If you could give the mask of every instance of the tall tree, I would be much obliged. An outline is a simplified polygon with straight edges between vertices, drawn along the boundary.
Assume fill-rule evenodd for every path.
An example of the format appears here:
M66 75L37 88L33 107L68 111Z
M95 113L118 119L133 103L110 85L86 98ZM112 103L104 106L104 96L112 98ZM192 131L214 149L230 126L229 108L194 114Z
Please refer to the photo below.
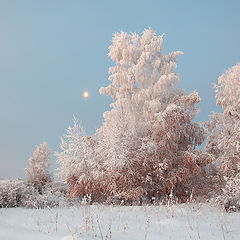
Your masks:
M203 166L212 161L210 157L194 149L204 141L204 130L200 124L192 121L198 112L195 104L201 101L196 91L187 96L183 90L175 87L181 77L174 72L177 58L183 52L177 51L165 55L162 50L163 35L157 36L153 30L147 28L140 37L135 33L129 34L122 32L114 34L112 44L109 48L109 55L116 65L109 68L109 78L111 82L109 86L100 88L100 93L111 96L114 102L110 105L112 109L104 113L104 121L102 126L97 132L97 138L99 142L99 158L103 160L104 168L108 173L108 189L114 196L136 198L140 196L166 196L172 191L179 197L186 197L194 186L201 185L195 176L200 176L204 171Z
M216 160L215 163L221 175L228 177L232 177L239 171L237 166L240 162L240 63L227 70L227 71L218 78L218 85L215 85L216 93L217 105L221 106L223 110L223 113L214 113L210 118L210 120L207 126L210 133L206 147L206 151L214 155Z
M222 107L223 111L222 113L214 113L210 116L210 120L207 124L208 128L210 134L206 146L206 152L211 153L215 158L213 166L215 170L214 175L217 185L217 195L216 200L225 205L226 209L229 210L232 206L235 208L240 208L239 199L240 201L240 193L239 189L240 183L240 64L237 64L224 72L218 79L218 83L216 86L215 84L217 104Z

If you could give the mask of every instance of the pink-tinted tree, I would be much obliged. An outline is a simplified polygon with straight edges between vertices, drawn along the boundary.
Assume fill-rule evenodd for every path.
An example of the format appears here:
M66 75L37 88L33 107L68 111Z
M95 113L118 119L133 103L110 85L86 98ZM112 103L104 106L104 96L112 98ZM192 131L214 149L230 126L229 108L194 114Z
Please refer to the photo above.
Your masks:
M50 160L50 151L46 142L43 142L43 143L39 145L33 153L33 157L29 158L29 167L25 169L26 176L29 183L31 183L37 188L41 191L42 187L47 183L51 181L51 176L49 172Z
M139 197L167 197L171 192L185 201L194 187L196 193L202 188L205 172L204 167L212 160L209 155L196 150L195 147L200 145L204 140L204 130L200 124L192 121L198 112L195 104L201 101L196 91L187 96L182 89L175 88L180 78L174 71L177 58L182 52L173 52L165 55L162 51L163 35L157 36L153 30L147 28L140 37L135 33L129 34L122 32L114 34L112 44L109 48L109 55L116 65L109 68L111 85L100 88L100 93L111 96L114 102L110 105L112 109L104 113L104 121L102 127L97 131L98 147L98 157L101 161L107 177L106 187L111 195L127 199L135 199Z
M223 113L215 113L212 115L208 124L208 128L210 133L206 147L206 151L213 154L217 160L216 161L216 165L220 171L222 175L229 177L235 175L237 171L237 165L240 161L240 64L237 64L228 70L222 75L218 79L218 85L215 86L216 90L217 105L221 105L223 109Z
M100 186L101 182L99 176L99 166L96 159L96 141L95 137L87 136L85 135L85 131L82 125L77 120L74 116L73 123L73 127L69 126L67 129L67 133L61 138L60 151L55 153L58 162L60 166L58 169L58 174L61 179L69 185L68 193L71 197L91 195L92 200L96 200L97 197L100 198L103 190Z
M239 178L239 170L238 166L240 163L240 63L227 70L223 75L218 78L218 85L215 86L216 92L217 105L221 106L223 110L223 113L215 113L210 116L210 120L207 124L210 135L209 135L207 144L206 145L206 152L211 153L215 158L214 165L216 169L216 177L218 181L218 185L221 189L226 184L226 189L223 191L226 197L226 191L231 195L229 190L231 184L227 183L228 180L232 182L236 182L239 180L233 178Z

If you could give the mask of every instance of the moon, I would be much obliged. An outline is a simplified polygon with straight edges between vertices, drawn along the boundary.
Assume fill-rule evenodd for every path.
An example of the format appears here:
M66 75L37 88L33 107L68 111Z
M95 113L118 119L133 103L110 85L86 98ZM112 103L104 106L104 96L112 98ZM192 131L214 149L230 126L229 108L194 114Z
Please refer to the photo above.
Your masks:
M89 94L86 90L83 94L84 99L85 98L88 98L89 96Z

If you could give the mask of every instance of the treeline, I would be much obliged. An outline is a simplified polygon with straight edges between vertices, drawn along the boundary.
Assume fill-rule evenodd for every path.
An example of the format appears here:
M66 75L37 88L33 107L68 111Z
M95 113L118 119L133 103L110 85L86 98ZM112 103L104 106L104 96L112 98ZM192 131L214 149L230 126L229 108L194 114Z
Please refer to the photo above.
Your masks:
M66 134L62 137L59 151L55 153L59 167L57 171L61 180L67 184L63 194L66 199L87 199L91 202L143 204L141 203L163 202L169 200L185 202L190 199L218 201L226 206L233 206L239 208L238 202L240 195L240 63L231 68L218 78L218 84L215 85L217 104L222 106L223 112L212 114L207 124L193 121L200 110L195 105L201 101L196 91L186 95L184 90L176 87L180 77L175 71L177 64L177 58L182 52L163 53L162 49L163 35L158 36L152 29L146 29L140 37L135 33L129 34L122 32L114 34L109 51L109 55L115 65L109 68L109 86L100 88L100 94L105 94L112 97L111 110L103 114L104 120L101 126L93 136L87 136L75 117L73 121L73 125L66 130ZM44 195L45 186L52 182L51 176L48 171L49 159L49 151L45 142L37 148L29 162L29 167L26 171L27 180L40 195ZM198 148L207 139L204 152Z

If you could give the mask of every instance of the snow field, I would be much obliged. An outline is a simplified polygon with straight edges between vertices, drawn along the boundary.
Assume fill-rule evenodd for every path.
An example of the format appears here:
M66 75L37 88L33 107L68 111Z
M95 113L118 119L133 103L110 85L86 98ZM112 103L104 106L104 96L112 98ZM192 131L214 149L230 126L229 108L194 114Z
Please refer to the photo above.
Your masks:
M63 240L89 240L93 239L100 240L141 240L139 239L147 240L184 239L240 239L240 213L233 213L229 214L220 209L211 207L207 205L187 204L182 205L162 206L141 206L143 207L127 206L117 207L97 205L66 208L44 209L26 209L22 208L0 209L0 239L3 240Z

